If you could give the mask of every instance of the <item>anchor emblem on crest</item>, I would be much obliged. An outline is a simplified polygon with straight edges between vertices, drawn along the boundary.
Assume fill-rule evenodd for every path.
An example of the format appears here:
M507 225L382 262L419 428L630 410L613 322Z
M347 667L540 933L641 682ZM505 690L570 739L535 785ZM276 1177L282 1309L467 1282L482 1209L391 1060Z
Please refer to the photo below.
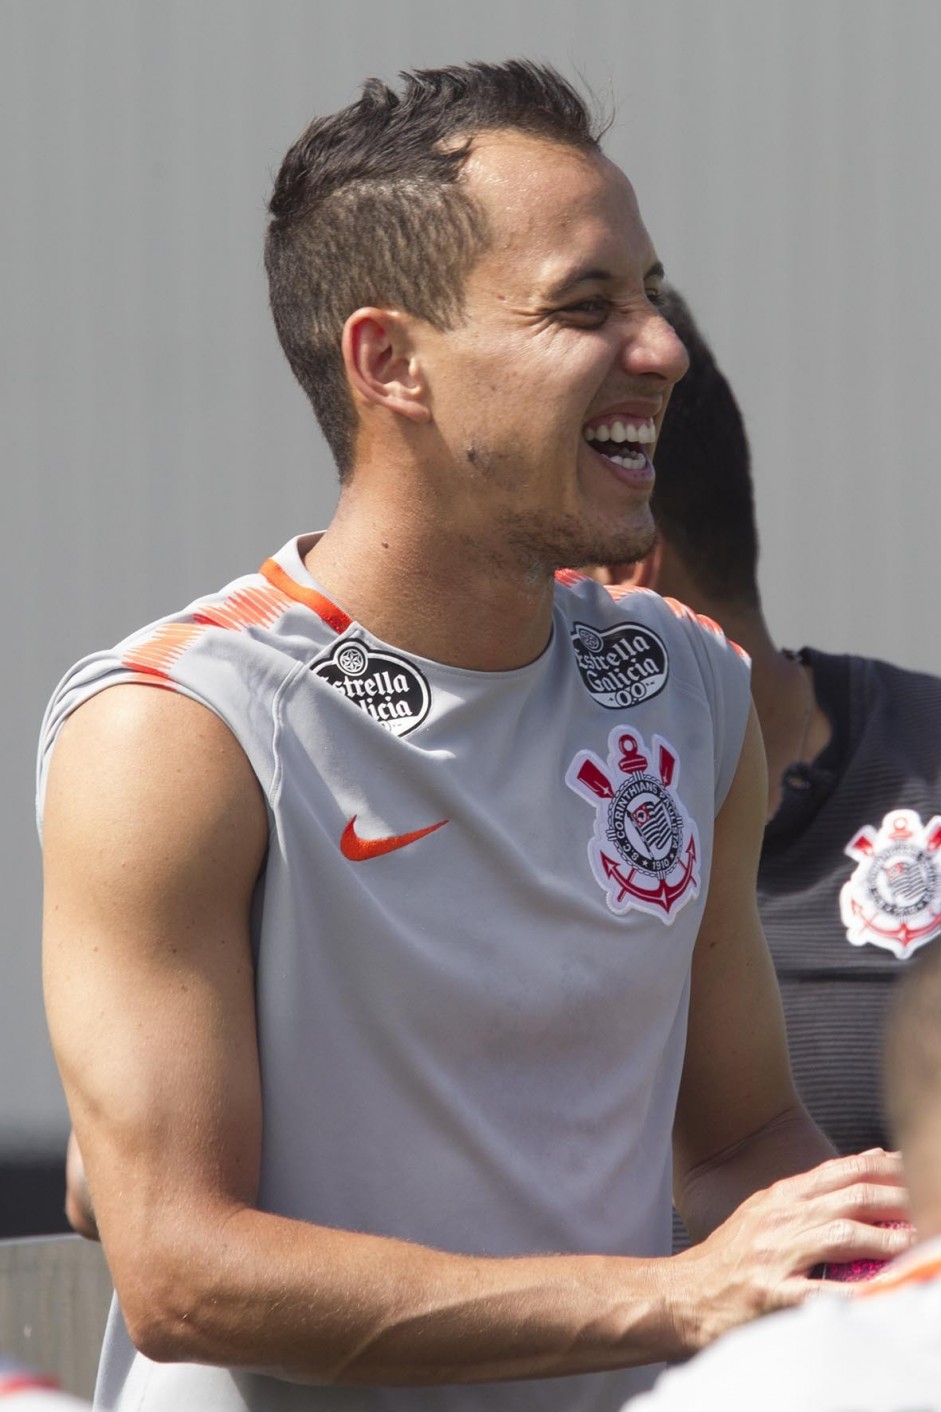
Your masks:
M618 726L609 735L607 760L588 750L578 752L565 775L567 785L596 808L595 830L587 849L592 871L605 892L609 908L618 915L636 907L670 924L676 912L699 892L700 880L698 831L678 796L679 756L666 740L656 734L649 749L640 733Z

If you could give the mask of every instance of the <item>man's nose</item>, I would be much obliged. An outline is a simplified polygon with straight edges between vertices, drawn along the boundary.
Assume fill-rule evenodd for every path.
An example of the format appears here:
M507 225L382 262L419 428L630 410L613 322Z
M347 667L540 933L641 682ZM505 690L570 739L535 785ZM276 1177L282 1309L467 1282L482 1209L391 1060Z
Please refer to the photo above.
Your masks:
M663 316L652 309L642 319L641 324L625 332L624 353L624 367L632 376L655 375L671 385L680 380L687 370L689 363L688 355L685 347L673 328Z

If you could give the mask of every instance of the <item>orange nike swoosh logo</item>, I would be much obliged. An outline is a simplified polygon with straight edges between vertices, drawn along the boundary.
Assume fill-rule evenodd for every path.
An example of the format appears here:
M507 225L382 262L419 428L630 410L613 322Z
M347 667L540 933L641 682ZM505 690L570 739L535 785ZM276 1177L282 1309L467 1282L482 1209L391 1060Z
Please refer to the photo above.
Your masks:
M354 815L346 825L340 840L340 850L344 857L351 861L360 862L384 855L405 847L434 832L446 824L449 820L443 820L429 826L403 834L374 839L364 839L357 834L355 826L357 816Z

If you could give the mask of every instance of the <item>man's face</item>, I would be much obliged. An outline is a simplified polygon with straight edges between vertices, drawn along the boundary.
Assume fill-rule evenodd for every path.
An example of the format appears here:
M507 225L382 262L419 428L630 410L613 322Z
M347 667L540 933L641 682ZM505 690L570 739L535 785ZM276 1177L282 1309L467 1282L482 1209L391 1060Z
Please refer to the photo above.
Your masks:
M648 504L654 478L649 457L672 386L686 370L686 350L655 307L663 274L625 175L608 159L516 133L499 132L477 138L465 169L466 182L488 217L493 240L466 280L466 321L454 330L430 336L429 381L435 425L457 470L472 527L502 557L508 555L534 569L634 559L650 548L653 530Z

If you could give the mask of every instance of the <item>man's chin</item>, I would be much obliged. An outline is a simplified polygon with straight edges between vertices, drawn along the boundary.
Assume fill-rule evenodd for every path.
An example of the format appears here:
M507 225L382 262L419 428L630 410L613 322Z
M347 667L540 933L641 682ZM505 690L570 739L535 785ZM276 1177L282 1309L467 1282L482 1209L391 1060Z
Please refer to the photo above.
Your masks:
M600 567L622 566L626 569L645 557L653 548L655 540L655 529L652 522L649 526L630 535L602 536L579 545L572 545L572 552L567 563L559 566L587 572Z
M576 515L544 521L530 514L508 517L503 523L504 542L514 560L524 563L536 574L551 573L559 569L580 570L598 565L634 563L645 556L653 546L656 537L653 520L649 513L630 526L622 526L617 531L587 525Z

